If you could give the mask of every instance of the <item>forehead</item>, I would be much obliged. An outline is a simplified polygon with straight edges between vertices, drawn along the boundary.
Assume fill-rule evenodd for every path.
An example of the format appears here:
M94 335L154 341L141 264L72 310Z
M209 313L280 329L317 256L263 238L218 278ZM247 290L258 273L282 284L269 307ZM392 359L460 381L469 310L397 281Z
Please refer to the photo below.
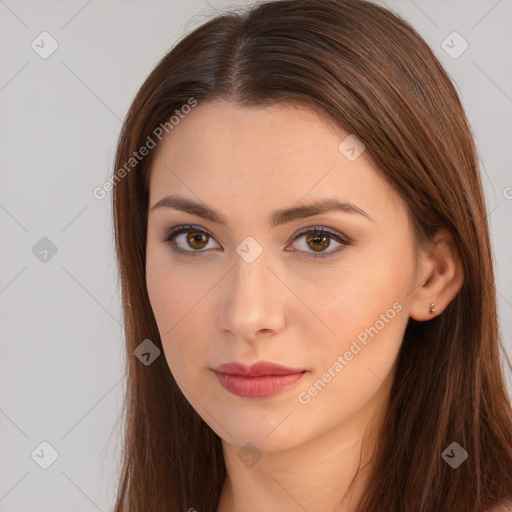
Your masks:
M165 137L159 151L162 156L170 156L175 160L185 157L190 162L214 157L209 166L221 164L218 170L229 169L232 173L237 167L241 170L257 163L263 172L279 163L281 169L286 170L291 167L286 162L294 163L298 160L313 160L316 165L322 156L325 161L332 161L338 150L338 143L349 134L340 128L335 128L315 111L307 106L275 103L269 106L259 107L241 107L229 102L217 101L200 104L182 119ZM185 147L189 154L185 155Z
M390 199L396 201L397 197L379 174L366 151L352 162L340 151L339 146L350 134L305 105L275 104L263 107L241 107L229 102L201 102L175 126L163 139L152 166L150 184L150 200L152 204L165 194L180 193L222 208L228 199L231 207L239 206L241 213L271 203L277 205L291 205L303 199L308 201L328 197L357 202L359 206L367 211L386 206Z

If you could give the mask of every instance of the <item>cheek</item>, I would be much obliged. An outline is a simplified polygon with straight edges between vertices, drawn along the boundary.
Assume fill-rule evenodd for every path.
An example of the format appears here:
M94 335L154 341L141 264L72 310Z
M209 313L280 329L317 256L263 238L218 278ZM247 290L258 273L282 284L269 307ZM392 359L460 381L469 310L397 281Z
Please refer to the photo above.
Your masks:
M172 263L171 248L162 247L156 242L148 242L146 262L146 284L151 305L163 342L174 336L176 331L185 323L189 322L189 316L211 286L205 279L204 271L199 277L192 269Z
M375 280L376 276L369 273L359 277L354 272L351 280L346 273L343 286L324 288L323 300L317 302L319 309L315 311L335 333L322 336L318 343L309 345L308 355L312 363L312 374L297 390L297 401L305 405L319 417L328 417L335 424L355 413L379 390L392 370L402 343L403 335L408 318L406 307L401 300L402 288L401 283Z
M408 275L412 270L406 257L399 262L391 251L386 258L358 258L358 264L344 266L327 270L325 275L315 281L315 286L309 293L309 299L315 312L323 321L329 330L324 330L323 342L316 345L316 359L327 368L335 361L337 356L346 354L346 359L352 367L368 368L377 365L380 370L385 370L386 366L391 366L400 347L408 317L406 298Z
M194 330L199 328L200 322L194 322L194 315L205 292L203 287L184 279L176 268L171 269L168 261L158 255L153 256L148 252L146 267L146 279L148 295L153 313L155 318L167 362L176 380L180 379L188 371L187 366L199 362L200 347L191 341L198 338Z

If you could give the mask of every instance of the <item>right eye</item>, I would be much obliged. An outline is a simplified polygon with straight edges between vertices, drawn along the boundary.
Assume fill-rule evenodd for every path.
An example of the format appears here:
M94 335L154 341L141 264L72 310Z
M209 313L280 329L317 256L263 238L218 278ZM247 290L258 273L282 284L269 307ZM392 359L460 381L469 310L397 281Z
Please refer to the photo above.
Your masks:
M170 245L172 250L177 253L192 257L201 256L208 251L204 250L201 250L208 246L208 238L213 239L207 231L192 225L182 225L171 229L161 241Z

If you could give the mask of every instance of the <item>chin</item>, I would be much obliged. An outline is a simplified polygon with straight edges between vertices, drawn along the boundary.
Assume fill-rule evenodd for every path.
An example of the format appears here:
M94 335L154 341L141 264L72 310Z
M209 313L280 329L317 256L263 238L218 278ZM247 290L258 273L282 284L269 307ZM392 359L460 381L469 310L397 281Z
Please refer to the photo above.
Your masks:
M217 417L218 423L215 427L210 424L210 426L219 436L225 443L243 448L248 443L252 443L260 452L265 453L276 452L292 448L308 440L305 432L298 431L297 428L290 424L285 429L284 425L287 421L280 423L286 416L284 413L280 418L272 422L257 420L250 417L242 418L238 415L229 421L225 418Z

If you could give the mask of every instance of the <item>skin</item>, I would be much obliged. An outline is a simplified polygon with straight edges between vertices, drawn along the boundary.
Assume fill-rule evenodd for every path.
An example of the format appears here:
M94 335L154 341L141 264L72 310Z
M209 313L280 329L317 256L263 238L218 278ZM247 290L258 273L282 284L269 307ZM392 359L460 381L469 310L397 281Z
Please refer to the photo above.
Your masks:
M378 441L377 430L384 414L397 358L409 316L419 321L430 320L429 307L433 301L440 315L462 286L463 274L449 233L441 229L427 246L415 246L409 214L401 197L381 178L366 150L352 162L337 148L348 134L305 106L278 104L263 108L241 108L229 102L200 103L164 139L155 156L150 182L150 207L170 193L206 203L227 218L227 227L173 208L157 208L148 214L146 278L149 297L162 339L165 356L175 380L196 411L222 440L227 475L217 512L310 511L352 511L363 490L370 465L360 472L350 492L346 493L359 465L366 465ZM267 398L241 398L222 388L211 368L231 360L249 364L262 360L308 370L299 382ZM266 220L274 210L301 205L328 197L355 204L372 218L336 210L271 228ZM401 307L350 361L306 404L298 400L344 354L362 331L374 325L395 303ZM210 233L203 244L190 245L184 233L174 240L184 251L208 253L195 258L174 253L170 244L162 241L172 227L191 224ZM307 242L307 234L294 239L301 227L327 228L349 238L351 244L334 254L340 244L332 237L322 246ZM264 251L252 263L245 261L235 249L250 235ZM238 452L249 442L257 448L241 452L258 458L253 465L243 464ZM316 260L307 256L330 253L330 257Z

